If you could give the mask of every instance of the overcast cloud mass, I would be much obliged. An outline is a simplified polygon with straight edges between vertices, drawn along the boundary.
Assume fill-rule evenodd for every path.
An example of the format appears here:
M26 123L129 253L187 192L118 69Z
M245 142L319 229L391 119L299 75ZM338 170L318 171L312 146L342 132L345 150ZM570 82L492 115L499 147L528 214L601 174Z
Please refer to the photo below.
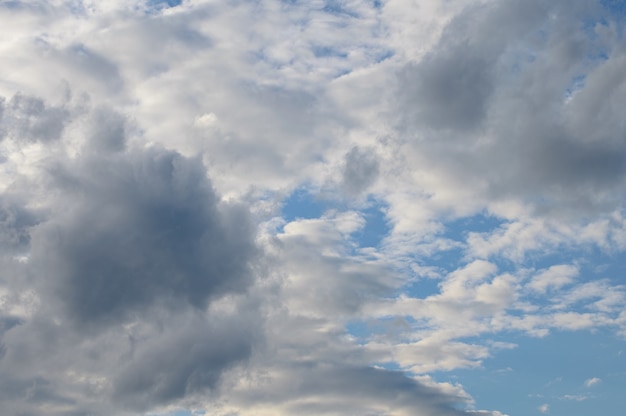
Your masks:
M248 416L327 415L388 416L621 415L626 369L623 352L626 335L626 40L626 3L615 0L46 0L0 0L0 404L2 415L197 415Z

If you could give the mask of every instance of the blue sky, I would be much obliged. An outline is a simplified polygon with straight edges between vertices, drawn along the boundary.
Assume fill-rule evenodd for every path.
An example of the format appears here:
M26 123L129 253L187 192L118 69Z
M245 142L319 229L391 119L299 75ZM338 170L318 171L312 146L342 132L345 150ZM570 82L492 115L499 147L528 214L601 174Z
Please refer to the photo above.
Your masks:
M476 368L433 372L438 381L462 384L482 407L500 410L512 415L544 414L585 415L601 410L607 414L619 414L623 387L626 383L626 362L623 357L625 344L623 338L615 334L614 330L605 328L579 331L554 330L541 337L529 336L518 331L507 331L482 338L468 339L470 343L489 341L512 343L511 347L496 352L485 360ZM536 253L521 266L536 269L548 268L552 265L575 261L580 264L582 280L589 282L604 279L620 284L626 266L619 258L619 254L608 253L595 247L586 247L579 250L571 249L566 252ZM317 198L303 189L298 189L283 203L282 216L287 222L321 217L326 211L338 208L329 201ZM360 211L366 220L363 228L352 236L357 244L361 247L374 247L381 249L390 227L385 218L385 206L379 206L370 201L368 207ZM502 226L504 221L495 217L480 214L447 222L440 236L459 242L465 241L469 233L488 233ZM351 322L346 325L346 332L365 345L368 339L389 330L390 319L386 318L378 322L372 320ZM465 262L461 248L455 248L420 261L446 271L453 271ZM439 293L438 279L418 279L402 288L402 292L419 299ZM513 273L518 265L505 260L498 266ZM378 363L388 369L401 370L398 366L391 363ZM586 307L582 306L576 309L584 312Z
M626 130L623 120L626 96L625 2L609 0L532 0L234 1L56 0L0 2L0 44L5 72L0 76L0 406L5 414L192 416L336 415L435 416L620 415L626 378L626 193Z

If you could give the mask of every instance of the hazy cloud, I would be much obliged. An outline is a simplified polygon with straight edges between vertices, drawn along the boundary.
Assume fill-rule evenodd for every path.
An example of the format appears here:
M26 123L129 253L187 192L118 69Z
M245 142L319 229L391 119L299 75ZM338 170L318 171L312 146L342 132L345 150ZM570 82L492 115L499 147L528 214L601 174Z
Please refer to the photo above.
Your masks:
M586 387L591 387L598 384L602 382L603 381L599 378L595 377L588 379L584 383Z

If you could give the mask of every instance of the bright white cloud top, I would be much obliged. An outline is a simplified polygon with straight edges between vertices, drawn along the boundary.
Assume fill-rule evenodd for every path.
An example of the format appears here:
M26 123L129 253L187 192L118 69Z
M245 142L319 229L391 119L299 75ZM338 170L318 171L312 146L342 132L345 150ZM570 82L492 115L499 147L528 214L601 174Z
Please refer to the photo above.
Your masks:
M0 388L0 407L5 415L387 415L391 416L620 415L625 385L626 273L626 81L625 2L613 0L253 0L0 1Z

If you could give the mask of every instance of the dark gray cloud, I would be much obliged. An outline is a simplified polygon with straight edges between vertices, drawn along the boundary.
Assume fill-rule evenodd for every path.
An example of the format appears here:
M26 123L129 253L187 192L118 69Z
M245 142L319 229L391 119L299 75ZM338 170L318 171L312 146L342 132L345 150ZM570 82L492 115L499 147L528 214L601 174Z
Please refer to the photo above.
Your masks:
M157 149L149 149L120 156L86 158L69 164L50 166L51 183L64 191L57 203L60 210L55 217L32 232L32 262L34 273L47 272L46 289L52 291L71 319L80 324L115 322L129 318L131 314L157 302L176 305L182 302L203 309L208 300L231 291L243 291L250 281L248 264L254 253L252 228L243 209L235 206L220 207L200 161L183 157L173 152Z
M409 102L405 104L408 111L407 118L410 123L437 129L463 129L474 128L481 123L485 116L488 99L493 89L493 73L487 59L476 54L468 45L461 44L448 47L443 55L431 55L418 64L409 65L401 74L401 83L409 88L408 97ZM414 106L414 102L420 103Z
M89 150L97 152L102 151L120 151L124 149L126 144L126 136L128 128L126 118L111 109L107 107L99 107L92 112L91 119L91 137L89 137Z
M251 353L253 345L259 341L261 319L247 303L234 300L238 307L237 313L200 313L188 310L175 313L169 311L153 309L153 317L134 322L131 326L109 328L96 333L92 331L76 331L62 323L41 315L19 322L7 320L7 330L4 335L4 355L0 363L0 384L3 388L0 401L8 414L39 413L44 409L52 415L81 414L101 415L114 414L139 414L183 399L216 394L219 390L223 373L246 362Z
M38 141L45 142L59 139L68 120L70 115L68 111L62 106L51 106L39 98L16 93L7 103L3 97L0 101L0 138L7 137L17 140L21 140L33 142Z
M265 384L258 390L249 391L237 396L237 400L242 407L275 404L280 414L321 415L342 415L346 414L365 415L391 414L398 415L433 416L461 416L473 413L457 408L468 400L460 389L451 388L447 391L438 386L425 380L412 379L399 372L376 368L329 362L296 362L289 368L278 368L274 382ZM494 413L484 412L490 415Z
M375 182L379 174L379 162L374 151L367 149L362 149L358 147L353 147L345 156L345 164L343 172L343 186L345 191L349 194L355 195L364 191Z
M12 140L22 146L32 145L32 137L46 145L54 138L57 146L67 145L68 134L73 134L72 155L61 151L51 152L36 163L36 171L25 176L17 175L0 197L0 296L0 386L0 405L11 414L73 414L121 414L147 410L193 395L217 389L223 372L247 360L258 337L262 318L245 298L253 279L252 265L256 260L255 230L245 206L222 202L213 189L200 158L188 158L160 147L138 148L128 147L129 123L125 117L107 107L54 108L63 118L53 136L41 136L35 126L51 118L48 105L41 99L18 96L10 101L2 125L26 118L22 128L11 130ZM223 302L226 295L235 312L209 311L214 302ZM72 126L64 131L64 120Z
M198 393L208 394L207 390L218 386L222 372L250 357L252 347L251 338L258 334L257 324L259 320L243 312L240 316L209 320L200 315L192 316L183 315L183 319L178 318L167 333L150 343L139 344L132 353L137 357L123 368L115 378L113 395L114 401L122 403L133 409L144 410Z
M0 256L26 254L30 240L29 230L38 223L37 214L26 208L21 204L19 200L15 200L7 193L0 197Z
M372 408L376 409L380 403L391 404L395 411L401 410L413 412L420 416L436 415L447 416L463 415L468 413L454 408L454 406L464 401L464 397L442 394L442 390L424 385L424 383L408 378L403 373L368 367L346 367L326 368L322 366L312 366L309 372L312 376L302 380L296 387L306 391L312 396L328 397L328 401L296 403L289 408L295 413L317 414L339 414L352 411L367 403L360 411L365 412ZM342 397L339 402L332 399L333 392L342 391ZM343 408L346 396L352 398L351 408Z
M613 49L607 59L598 59L594 51L611 49L610 43L602 40L599 10L583 2L537 2L506 1L467 8L449 23L436 47L420 61L409 65L399 74L400 88L398 103L402 120L398 129L415 152L416 164L440 173L452 186L474 190L476 196L496 200L517 199L542 210L586 213L599 210L610 210L623 202L626 171L625 135L616 112L625 96L622 86L625 62L619 49ZM599 23L590 25L594 18Z
M482 124L487 114L491 96L498 80L498 59L506 50L534 29L547 13L547 7L536 1L508 1L501 4L484 4L469 7L457 16L445 29L438 44L418 63L409 64L400 74L401 94L406 100L401 103L405 108L405 122L414 127L458 130L466 133Z

